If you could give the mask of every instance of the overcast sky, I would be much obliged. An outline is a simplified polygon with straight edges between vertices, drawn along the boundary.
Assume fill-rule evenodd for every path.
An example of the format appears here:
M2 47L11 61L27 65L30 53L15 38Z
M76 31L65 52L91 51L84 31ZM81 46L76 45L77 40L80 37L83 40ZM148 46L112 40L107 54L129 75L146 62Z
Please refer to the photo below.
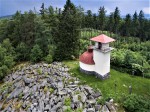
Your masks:
M106 8L107 12L107 14L110 14L110 12L113 12L116 6L119 7L120 11L121 11L121 15L126 15L128 13L133 14L136 10L139 13L140 10L143 10L145 14L150 14L150 0L70 0L77 6L81 5L85 10L85 11L89 9L93 11L91 12L97 13L100 6L104 6ZM63 8L64 4L65 4L66 0L0 0L0 17L3 16L10 15L14 14L17 10L21 11L23 13L25 11L33 10L35 6L35 8L38 12L42 3L45 3L45 7L47 7L51 5L55 7L62 8Z

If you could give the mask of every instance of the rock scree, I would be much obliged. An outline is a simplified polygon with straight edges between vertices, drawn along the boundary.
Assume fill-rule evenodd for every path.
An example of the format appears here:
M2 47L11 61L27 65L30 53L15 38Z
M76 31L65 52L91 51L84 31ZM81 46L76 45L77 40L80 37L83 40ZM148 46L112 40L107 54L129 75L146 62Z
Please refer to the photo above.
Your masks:
M101 100L102 96L101 92L97 90L95 90L89 86L82 83L81 82L78 78L74 77L69 74L69 68L65 65L60 62L54 62L51 64L39 63L37 64L25 66L22 68L8 75L4 78L4 83L0 88L0 111L3 112L71 112L116 112L116 108L113 103L112 99L103 105L98 102Z

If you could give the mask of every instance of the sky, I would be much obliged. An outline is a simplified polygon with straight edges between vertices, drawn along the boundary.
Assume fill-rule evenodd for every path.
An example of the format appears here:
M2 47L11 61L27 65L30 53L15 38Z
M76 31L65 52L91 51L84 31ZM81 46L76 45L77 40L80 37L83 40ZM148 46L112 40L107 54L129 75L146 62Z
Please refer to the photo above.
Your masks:
M100 6L104 6L107 11L106 15L107 14L109 14L114 11L116 6L119 7L120 12L122 16L124 16L129 13L133 15L136 10L139 13L140 10L144 10L143 11L147 16L148 14L148 18L150 18L150 0L71 0L76 6L80 6L79 5L83 7L86 13L86 10L92 10L93 13L97 13ZM42 3L46 4L45 5L45 7L47 7L51 5L54 7L62 8L63 10L63 7L66 2L66 0L0 0L0 17L14 14L17 10L21 11L22 13L26 11L33 10L35 6L36 11L39 11Z

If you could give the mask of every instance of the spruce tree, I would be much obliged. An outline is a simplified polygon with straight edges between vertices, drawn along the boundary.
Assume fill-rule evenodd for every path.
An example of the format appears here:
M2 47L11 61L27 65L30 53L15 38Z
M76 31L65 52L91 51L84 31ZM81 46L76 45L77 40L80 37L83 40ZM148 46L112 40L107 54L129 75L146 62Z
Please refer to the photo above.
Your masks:
M73 3L72 4L70 0L67 0L63 10L59 25L57 33L57 37L54 38L56 46L55 57L53 57L57 60L71 59L73 57L77 57L78 55L79 38L79 29L78 31L79 25L79 20L78 22L77 12L75 7Z
M144 20L145 22L144 17L144 12L141 10L139 14L139 19L138 17L139 21L139 38L142 40L144 40L143 36L144 37L145 36L144 27Z
M116 34L118 34L118 30L120 21L121 17L120 19L120 12L117 6L114 13L114 29Z
M85 17L85 27L88 28L92 28L93 24L93 18L92 11L91 10L87 10L87 15Z
M98 29L98 24L97 15L95 14L93 14L93 29Z
M99 17L98 15L99 21L99 26L100 30L104 31L103 30L105 25L106 15L106 11L104 7L105 6L101 7L100 6L99 13Z
M44 16L45 12L45 9L44 4L43 2L40 10L39 9L41 16L42 14L42 19L44 19L45 14Z
M134 37L137 36L139 27L139 24L137 12L135 12L133 16L132 23L132 34Z
M113 32L114 20L114 13L111 13L109 17L108 23L109 27L110 37L111 35L112 30Z
M130 36L130 31L131 33L130 29L131 31L131 15L129 14L127 14L125 20L125 34L126 36Z
M16 53L17 61L25 61L29 59L29 49L27 45L23 42L19 43L21 44L18 44L15 50L16 50Z
M41 50L39 45L37 44L35 44L31 50L30 56L30 60L33 62L37 62L42 60L43 54L42 50Z

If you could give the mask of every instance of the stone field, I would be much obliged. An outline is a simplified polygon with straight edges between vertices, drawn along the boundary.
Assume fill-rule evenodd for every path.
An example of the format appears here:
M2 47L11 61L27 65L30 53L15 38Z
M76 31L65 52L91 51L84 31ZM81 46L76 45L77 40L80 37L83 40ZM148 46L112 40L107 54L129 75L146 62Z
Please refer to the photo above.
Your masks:
M83 84L80 80L75 77L71 76L69 72L69 68L61 63L62 62L53 62L52 64L38 63L39 64L29 65L25 66L18 70L17 70L10 74L6 76L4 80L4 84L0 86L0 112L116 112L117 110L115 106L114 107L113 98L108 101L103 102L105 103L101 103L102 94L101 94L100 90L94 90L89 86Z

